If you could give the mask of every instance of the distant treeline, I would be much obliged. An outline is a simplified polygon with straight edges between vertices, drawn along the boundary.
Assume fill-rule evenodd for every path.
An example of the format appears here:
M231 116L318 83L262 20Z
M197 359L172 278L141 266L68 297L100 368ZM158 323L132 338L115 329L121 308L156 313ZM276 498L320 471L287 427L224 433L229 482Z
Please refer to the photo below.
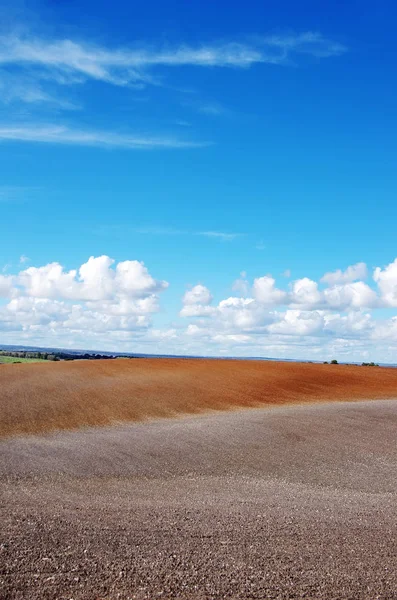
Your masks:
M362 366L379 366L379 364L372 362L364 362L363 361Z
M0 350L0 356L4 356L16 358L31 359L46 360L51 361L89 359L87 360L108 359L113 359L117 356L93 353L92 354L88 353L81 354L62 352L64 351L57 352L35 351L16 351Z

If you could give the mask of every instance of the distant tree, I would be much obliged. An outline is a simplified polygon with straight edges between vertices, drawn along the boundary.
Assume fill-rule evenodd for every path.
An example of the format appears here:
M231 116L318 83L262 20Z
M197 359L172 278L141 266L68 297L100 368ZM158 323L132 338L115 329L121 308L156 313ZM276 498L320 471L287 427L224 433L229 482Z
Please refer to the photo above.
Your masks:
M329 364L328 361L324 361L323 364Z
M336 359L332 359L330 364L338 364L338 361Z

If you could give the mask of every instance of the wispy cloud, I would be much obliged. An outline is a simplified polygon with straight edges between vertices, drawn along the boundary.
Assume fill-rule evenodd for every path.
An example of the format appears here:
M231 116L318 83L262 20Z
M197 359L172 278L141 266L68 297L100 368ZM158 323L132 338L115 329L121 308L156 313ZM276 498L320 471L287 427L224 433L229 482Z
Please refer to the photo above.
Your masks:
M162 138L146 136L138 136L126 134L120 134L112 132L72 129L65 127L52 125L44 126L25 126L12 125L8 126L0 126L0 141L12 141L35 142L70 145L95 146L101 147L133 149L189 148L209 146L209 142L199 142L187 141L174 138Z
M264 45L273 48L278 48L281 52L280 57L286 58L290 54L308 54L318 58L326 58L334 56L339 56L347 51L347 47L341 43L335 42L326 38L319 32L305 32L300 34L296 34L284 35L286 34L268 36L263 39Z
M201 236L203 237L217 239L221 241L231 241L243 236L245 234L239 233L229 233L217 231L194 231L161 226L146 226L131 228L118 225L106 225L95 229L95 233L100 235L117 234L125 235L133 233L142 235L165 236Z
M182 235L186 235L189 233L186 231L169 227L148 226L146 227L142 227L134 228L134 232L139 234L146 235L164 235L169 236Z
M0 71L0 94L1 100L5 105L17 102L22 102L28 104L47 104L63 110L75 110L80 108L79 105L59 95L54 90L45 90L42 83L33 78L20 73L16 74L4 72L4 69Z
M226 111L220 104L216 103L209 103L207 104L203 104L198 107L198 111L203 114L211 116L218 116L224 114Z
M38 80L50 80L62 85L71 84L80 84L90 79L106 82L117 86L157 84L161 81L152 71L162 67L178 67L183 66L229 68L248 68L257 63L275 64L280 65L288 63L293 55L308 54L320 58L342 55L347 50L345 46L330 40L315 32L306 32L301 34L272 36L251 38L251 42L243 43L235 42L207 44L194 47L187 45L172 46L160 48L137 47L133 49L119 48L109 48L88 43L65 39L56 41L17 35L0 36L0 66L23 68Z
M148 85L162 86L170 69L189 66L193 68L247 69L255 65L289 65L298 55L307 54L317 58L325 58L346 53L346 47L323 37L320 33L306 32L305 33L262 37L252 37L244 42L218 42L193 46L184 44L152 47L141 44L131 48L96 45L90 42L67 39L49 39L14 33L0 36L0 101L7 105L17 105L23 103L28 106L29 122L21 125L20 114L7 115L7 122L0 123L0 141L34 142L136 149L163 148L185 148L209 146L208 142L196 142L169 135L145 135L97 130L88 130L84 127L51 125L52 117L42 112L43 106L59 111L81 109L84 103L67 97L66 88L73 85L73 96L81 85L89 81L94 81L115 86L141 89ZM228 114L228 110L216 102L202 102L195 105L196 110L207 115ZM189 122L179 121L178 128L187 126ZM35 120L34 109L40 117Z
M201 232L198 232L197 235L204 236L206 237L219 239L223 241L231 241L239 237L242 237L243 234L239 233L228 233L216 231L205 231Z

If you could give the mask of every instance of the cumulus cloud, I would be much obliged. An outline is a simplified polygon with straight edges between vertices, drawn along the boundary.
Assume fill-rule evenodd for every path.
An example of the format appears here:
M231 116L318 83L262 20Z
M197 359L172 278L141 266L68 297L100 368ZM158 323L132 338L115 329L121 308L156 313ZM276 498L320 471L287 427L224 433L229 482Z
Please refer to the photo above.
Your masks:
M165 289L169 285L164 281L156 281L149 273L144 264L138 261L126 261L120 262L113 269L114 260L107 256L92 257L77 270L65 271L62 265L58 263L51 263L41 267L30 267L20 272L16 280L26 295L44 298L60 298L74 300L96 301L114 298L121 299L146 297L151 294L155 294Z
M0 297L8 297L11 295L12 291L12 283L13 279L11 276L3 275L0 274Z
M351 311L346 314L333 313L329 312L324 315L325 330L337 335L349 338L360 336L369 337L376 326L376 322L372 318L370 313L359 311Z
M213 298L208 288L198 283L185 293L182 300L183 304L183 308L180 312L180 316L185 317L203 317L212 315L214 310L210 305L213 299Z
M212 302L213 298L208 288L200 284L193 287L184 294L183 299L183 305L192 305L199 304L208 305Z
M281 315L278 321L268 326L268 332L273 333L304 336L313 335L320 332L324 325L324 316L318 311L303 311L290 309Z
M246 278L246 273L247 272L243 271L240 274L240 278L235 280L233 283L232 287L233 291L240 293L240 295L244 297L248 296L249 292L249 284Z
M372 330L372 339L376 341L385 342L397 342L397 315L391 318L384 321L377 321ZM396 362L395 358L392 362Z
M357 276L340 270L342 282L327 281L325 286L305 276L279 288L271 274L255 278L252 285L244 271L233 287L241 295L226 297L215 303L211 291L202 283L190 287L183 295L180 315L184 320L167 323L163 328L153 327L153 320L160 309L160 296L169 283L154 278L142 261L130 260L116 262L108 256L90 257L84 264L69 270L57 262L23 268L18 274L0 275L0 329L4 342L104 349L189 354L222 354L320 359L336 358L350 360L388 360L395 363L397 354L397 316L385 316L384 312L376 313L378 309L397 306L397 260L386 266L375 268L372 285L360 280L345 281Z
M339 269L333 272L328 272L321 278L321 282L333 285L353 282L354 281L365 279L367 278L367 267L365 263L361 262L354 265L350 266L344 271Z
M383 269L380 267L375 268L373 277L378 286L385 305L392 307L397 307L397 258Z
M356 277L368 275L365 263L359 263L343 271L337 270L321 282L329 284L324 288L319 283L307 277L295 280L284 289L279 288L271 275L256 277L251 287L244 272L241 279L234 282L233 287L242 296L225 298L216 305L206 305L198 295L193 310L182 310L181 317L207 317L187 326L186 334L204 348L218 347L219 352L231 351L261 355L276 351L278 356L311 358L330 358L335 353L346 358L355 356L357 360L367 360L372 348L376 349L376 355L397 352L397 320L397 316L390 319L375 318L372 312L384 306L395 306L396 298L397 260L383 269L375 269L374 277L378 290ZM382 339L388 342L387 350L377 346Z
M264 308L251 298L244 298L230 297L220 302L217 308L217 315L220 321L222 328L228 330L233 330L243 331L255 328L262 323L265 312Z
M345 309L351 308L351 309L374 308L379 304L380 300L375 291L362 281L357 281L357 282L341 285L336 285L325 290L324 291L324 298L327 304L330 308Z
M204 305L194 304L189 304L191 305L186 305L181 309L180 314L181 317L205 317L213 315L215 310L213 307Z
M151 315L159 310L159 294L169 286L167 282L154 279L143 263L135 260L122 261L117 263L108 256L92 257L77 269L67 270L59 263L55 262L39 267L29 267L12 276L0 276L0 295L9 299L8 303L0 306L0 331L18 331L39 340L44 336L51 337L59 344L62 340L79 339L93 339L108 336L118 338L120 334L131 335L148 329L151 324Z
M292 285L292 292L289 298L291 303L293 304L309 306L315 306L321 304L322 300L322 296L318 289L318 284L314 281L306 277L301 279L296 280Z
M270 276L263 276L254 280L253 289L253 295L257 301L263 304L269 305L273 305L282 304L286 300L287 296L286 292L278 289L275 286L275 280Z

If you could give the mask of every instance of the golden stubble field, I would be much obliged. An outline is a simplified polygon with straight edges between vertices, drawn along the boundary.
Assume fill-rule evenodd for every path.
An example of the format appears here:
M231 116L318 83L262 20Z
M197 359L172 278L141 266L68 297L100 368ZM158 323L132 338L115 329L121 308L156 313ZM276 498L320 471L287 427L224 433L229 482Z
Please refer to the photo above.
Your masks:
M389 398L397 398L397 369L389 368L257 361L178 359L118 359L110 360L4 365L0 366L0 435L5 436L110 424L222 410L298 403Z

